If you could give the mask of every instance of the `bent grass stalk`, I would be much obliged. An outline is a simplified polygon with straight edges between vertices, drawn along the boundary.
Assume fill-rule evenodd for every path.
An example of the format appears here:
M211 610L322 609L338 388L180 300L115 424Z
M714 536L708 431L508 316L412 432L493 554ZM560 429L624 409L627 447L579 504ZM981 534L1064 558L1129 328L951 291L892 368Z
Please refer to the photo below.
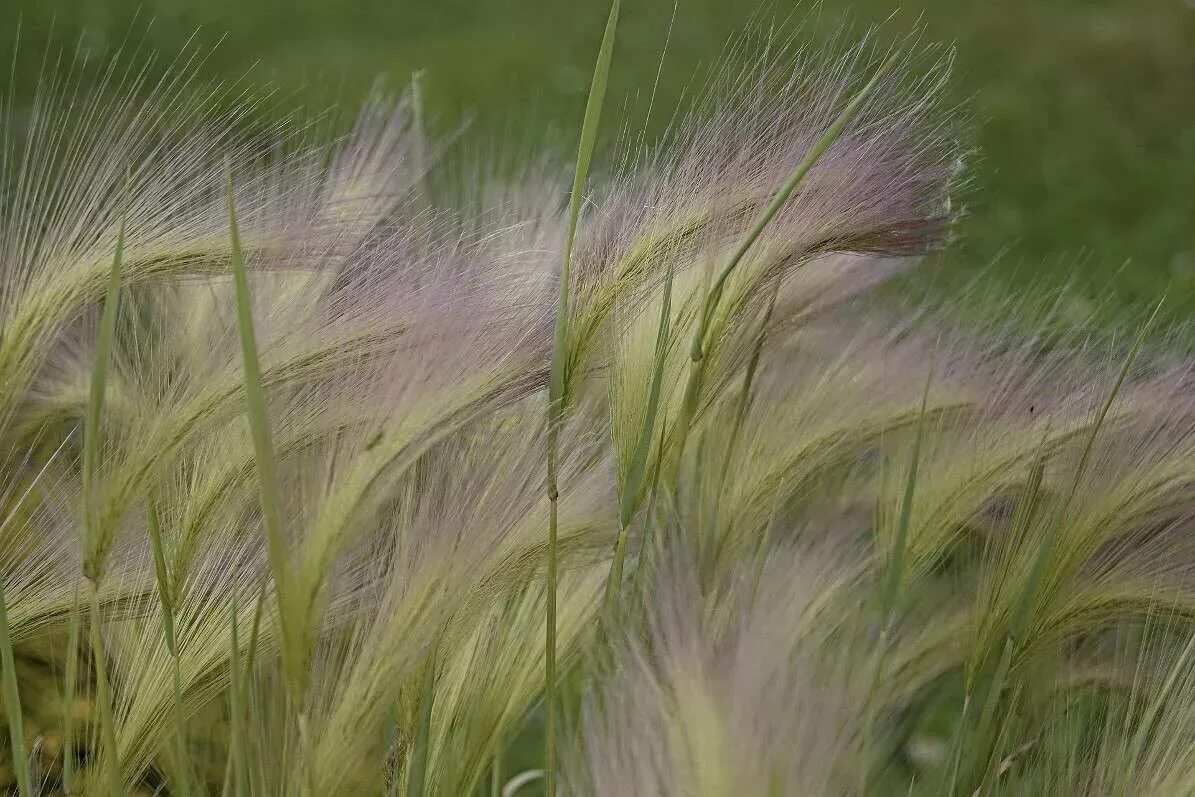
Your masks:
M554 332L547 414L546 490L549 503L549 523L546 553L545 666L545 736L544 761L545 793L551 797L556 793L556 736L557 710L556 633L558 504L559 498L558 471L559 428L564 416L568 353L567 348L572 251L586 182L594 148L612 58L621 0L613 0L602 40L586 105L569 205L568 223L561 265L558 306Z
M792 172L735 250L728 262L712 285L699 312L698 321L690 348L690 367L682 402L681 415L678 421L679 440L676 458L678 467L685 450L688 434L696 412L704 379L705 358L709 344L706 340L713 317L718 308L727 280L793 193L825 153L838 139L895 61L891 58L881 64L870 80L852 98Z

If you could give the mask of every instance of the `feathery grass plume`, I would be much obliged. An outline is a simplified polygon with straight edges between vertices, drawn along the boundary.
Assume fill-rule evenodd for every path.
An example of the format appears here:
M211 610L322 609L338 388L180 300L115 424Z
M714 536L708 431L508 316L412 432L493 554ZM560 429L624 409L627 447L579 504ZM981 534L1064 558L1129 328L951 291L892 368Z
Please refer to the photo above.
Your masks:
M1191 365L1151 338L1131 362L1117 335L1046 332L1016 303L995 308L1030 330L865 294L947 239L957 164L953 115L940 96L949 60L884 54L869 41L824 55L780 33L740 45L759 59L748 73L724 70L658 142L589 175L597 105L583 131L570 208L560 209L561 169L548 158L508 173L472 171L460 196L434 142L424 142L415 98L374 93L348 134L323 144L299 121L255 127L257 95L198 91L189 55L158 85L135 56L101 72L101 94L87 98L84 64L47 79L24 144L6 132L0 201L0 555L8 633L5 692L18 691L30 790L151 792L469 794L495 784L496 763L554 778L552 743L567 745L563 788L585 794L825 793L858 789L884 794L1027 792L1176 793L1192 784L1190 667L1195 613L1195 408ZM288 594L276 595L265 526L286 557ZM234 173L239 248L229 236L227 173ZM545 761L522 759L542 741L537 720L552 716ZM276 498L264 507L256 477L268 459ZM694 338L701 341L700 388L687 394ZM890 66L847 116L843 112L882 61ZM623 603L622 574L633 565L641 589ZM251 315L255 352L240 350ZM609 67L609 35L594 80Z
M766 323L790 331L816 309L821 291L832 304L892 273L892 265L883 258L828 257L833 252L865 252L896 257L912 255L934 246L945 232L944 200L953 162L946 128L935 108L941 73L920 80L905 77L906 62L890 61L892 71L856 109L859 116L843 131L825 129L850 120L851 108L841 118L842 98L867 60L862 45L840 60L820 62L817 55L797 52L795 69L784 56L766 62L760 83L723 81L714 111L695 115L674 135L673 147L650 160L652 183L639 188L629 180L619 187L627 196L611 195L607 226L592 245L579 249L578 262L585 265L576 300L578 352L591 351L597 333L613 319L638 348L625 347L614 356L613 422L618 450L629 453L637 444L647 374L660 373L644 334L634 330L641 312L654 319L655 311L645 307L641 285L653 286L667 270L664 263L705 264L728 258L731 264L712 314L699 267L677 272L675 337L688 340L704 324L711 354L701 357L704 388L699 406L692 376L686 399L683 376L675 376L677 355L671 351L662 393L668 399L660 414L671 420L667 468L676 469L689 411L735 425L733 417L713 410L723 405L730 385L758 356L759 320L771 294L778 292L779 308ZM748 230L745 219L786 196L767 213L760 230ZM746 241L757 243L735 256L731 250ZM816 276L794 282L797 269ZM795 173L804 186L783 184ZM819 142L829 149L816 159ZM702 432L717 435L712 422ZM857 279L843 279L853 269Z
M210 272L212 262L227 258L227 244L219 242L218 209L208 200L220 180L219 170L211 167L210 154L217 153L237 159L255 158L263 145L247 132L243 123L258 103L247 97L229 110L221 92L201 91L194 83L203 58L196 51L184 52L155 84L152 61L133 54L112 59L106 67L93 68L80 48L65 69L50 68L39 80L38 100L18 137L14 120L8 120L3 162L5 210L0 239L5 271L0 306L6 333L0 348L0 372L5 376L0 394L0 419L6 426L61 330L105 293L115 231L122 216L137 234L126 249L121 283L132 286L161 275ZM264 137L269 147L284 133L279 127ZM128 182L129 205L114 200Z
M1089 695L1059 706L1052 724L1027 737L997 765L995 781L1001 791L1068 794L1179 794L1188 792L1192 786L1190 637L1184 639L1177 626L1184 624L1172 617L1158 616L1139 629L1142 645L1124 645L1115 651L1119 666L1128 677L1097 695Z
M434 645L440 664L430 722L425 783L438 792L472 788L483 776L494 737L512 733L516 723L539 694L542 672L535 642L542 619L542 592L532 591L517 616L521 623L495 628L491 607L502 606L506 595L524 593L541 574L537 565L543 551L542 530L548 507L533 473L543 454L542 424L520 412L496 421L488 434L479 428L470 436L437 446L427 454L426 466L410 473L397 486L395 512L387 533L359 553L366 577L353 602L383 608L373 622L361 623L338 654L320 664L327 699L317 710L317 790L331 788L355 771L352 762L368 752L351 743L365 728L381 732L386 720L385 707L402 698L413 710L397 718L398 734L406 752L415 736L423 666ZM570 661L580 633L587 627L593 579L566 602L568 625L562 623L563 661ZM572 513L595 511L580 502L561 516L562 562L571 570L575 537L593 522ZM576 462L573 455L561 471L583 488L593 460ZM476 644L490 645L497 655L486 661L484 676L469 667ZM399 777L409 783L410 773L400 768Z
M565 771L571 793L601 795L823 794L838 791L850 776L849 756L864 685L849 644L835 638L834 628L849 637L848 596L857 586L858 566L826 550L778 548L762 571L739 570L707 592L698 583L695 558L673 528L659 569L662 574L648 612L648 637L619 640L614 665L586 702L578 745Z

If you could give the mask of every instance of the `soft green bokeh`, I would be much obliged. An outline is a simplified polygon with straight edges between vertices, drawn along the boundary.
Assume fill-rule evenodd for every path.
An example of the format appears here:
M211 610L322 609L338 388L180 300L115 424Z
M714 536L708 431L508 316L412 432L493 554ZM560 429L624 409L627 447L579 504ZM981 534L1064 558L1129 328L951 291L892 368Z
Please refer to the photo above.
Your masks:
M997 273L1017 286L1053 284L1072 276L1089 297L1110 293L1116 305L1146 301L1169 289L1172 309L1195 307L1195 6L1190 0L909 0L826 0L820 7L783 0L762 4L724 0L679 0L650 127L661 127L685 90L745 25L792 17L818 17L801 34L820 37L846 21L858 32L900 10L884 27L893 37L923 24L926 39L956 44L958 69L953 91L969 104L974 148L961 245L949 258L945 274L961 276L998 259ZM579 122L589 75L607 8L602 0L165 0L145 6L138 0L9 0L7 18L23 22L14 83L18 99L31 97L47 42L110 53L128 34L144 48L172 56L197 32L200 43L220 42L204 70L214 78L270 81L284 92L321 108L333 98L355 100L380 73L402 84L416 68L426 70L427 103L440 128L451 130L468 117L472 135L538 140L565 137ZM672 0L632 0L626 4L612 78L607 129L642 122L673 10ZM3 57L9 59L15 33L3 38Z

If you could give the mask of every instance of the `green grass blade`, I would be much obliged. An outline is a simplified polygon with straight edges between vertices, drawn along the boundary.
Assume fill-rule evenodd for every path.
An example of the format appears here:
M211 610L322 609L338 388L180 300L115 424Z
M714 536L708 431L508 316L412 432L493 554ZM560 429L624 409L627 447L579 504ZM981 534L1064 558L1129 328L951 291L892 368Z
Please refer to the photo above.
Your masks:
M994 673L984 684L986 691L984 703L978 716L971 744L972 749L985 758L975 762L985 770L992 755L998 755L994 748L990 748L990 741L1004 688L1010 673L1015 652L1015 639L1007 637Z
M952 751L950 755L949 778L945 795L955 795L960 771L967 725L970 719L971 697L969 693L965 695L962 709L952 745Z
M642 427L639 432L628 473L620 494L620 527L607 584L605 598L608 611L612 611L622 585L626 553L628 528L640 501L646 477L647 463L655 437L655 426L659 408L668 342L674 269L670 260L663 289L663 296L657 334L649 392Z
M655 541L655 533L658 522L656 518L656 498L661 475L662 467L658 467L653 471L644 510L646 520L640 542L639 552L636 561L634 593L641 605L646 600L647 578L653 556L653 548ZM657 450L663 452L666 440L667 417L661 422L657 440Z
M547 415L547 493L549 500L549 525L546 552L545 667L545 728L544 765L546 794L555 797L557 699L556 642L557 540L558 532L558 432L564 409L565 395L571 259L584 188L592 156L611 64L621 0L613 0L594 72L583 121L569 207L568 225L562 260L557 315L554 333Z
M569 203L566 237L562 255L558 309L554 332L554 344L550 390L549 415L556 420L563 409L566 374L568 319L569 315L572 254L583 198L584 189L593 155L612 59L621 0L613 0L596 63L584 115Z
M917 479L925 431L928 399L933 375L931 370L924 387L918 423L910 456L910 460L898 523L897 536L894 541L892 555L887 574L885 588L882 596L881 613L885 633L890 631L895 615L903 573L904 563L911 522L913 502L917 485Z
M1007 747L1015 709L1024 686L1023 682L1018 682L1012 687L1009 699L1010 709L1004 712L1001 724L998 730L991 754L986 764L983 777L977 790L978 794L996 794L995 785L1001 774L1005 759L1002 752ZM1009 766L1013 762L1010 757Z
M861 793L867 793L867 780L869 773L868 757L876 712L874 701L883 671L883 663L895 619L902 577L904 555L911 523L911 512L917 484L917 476L926 426L928 398L933 377L932 366L924 387L917 427L914 438L898 524L897 534L886 573L880 608L881 626L875 652L872 675L865 703L865 730L863 739L865 758L861 771Z
M2 672L4 704L10 735L10 753L18 787L18 794L24 797L33 795L28 759L25 751L23 721L19 689L15 669L15 661L9 626L5 590L0 582L0 665Z
M125 212L119 223L114 256L109 273L103 309L95 349L94 362L90 385L88 402L83 431L82 490L81 496L83 519L83 573L91 582L98 582L102 577L103 562L107 547L103 540L104 530L96 528L92 518L94 482L100 456L99 439L110 354L115 334L119 303L125 232ZM128 203L126 186L125 206Z
M260 499L269 558L279 605L280 623L283 636L283 665L287 672L288 690L296 706L301 706L305 687L305 674L302 635L299 631L302 618L292 616L290 609L289 555L282 525L277 487L276 466L252 315L252 308L243 250L241 244L230 175L227 186L227 199L231 244L231 259L235 284L237 323L242 352L246 411L253 441Z
M998 660L991 654L984 654L976 667L964 669L965 689L964 703L955 737L950 780L946 794L956 794L958 780L962 773L962 762L964 747L975 755L982 755L987 744L1012 663L1014 651L1014 638L1007 633ZM1018 545L1025 539L1037 516L1045 470L1049 432L1044 435L1031 467L1024 491L1011 525L1008 545ZM986 761L971 761L966 776L971 779L980 766L986 766ZM970 709L974 699L983 698L978 715L972 717Z
M263 589L259 592L255 607L254 614L246 656L244 672L245 672L245 687L246 701L251 693L250 688L253 682L253 675L256 664L256 656L258 645L261 621L263 613L265 600L265 589L263 585Z
M174 627L173 606L173 594L169 578L161 534L161 530L154 501L147 500L146 511L147 528L150 539L156 578L162 612L163 632L168 651L173 656L177 655Z
M426 161L426 147L423 90L422 88L423 70L415 70L411 76L410 89L412 105L412 119L414 143L414 162L420 174L420 182L425 189L428 165Z
M596 138L604 102L612 59L621 4L621 0L612 1L593 75L582 125L570 200L567 235L563 262L562 285L567 289L567 280L571 263L571 254L583 198L583 194L596 142Z
M658 325L651 380L643 424L638 436L627 478L620 497L620 525L625 528L630 522L639 502L645 480L648 459L655 436L654 432L660 401L669 337L672 291L674 275L673 264L670 260L665 279L661 309Z

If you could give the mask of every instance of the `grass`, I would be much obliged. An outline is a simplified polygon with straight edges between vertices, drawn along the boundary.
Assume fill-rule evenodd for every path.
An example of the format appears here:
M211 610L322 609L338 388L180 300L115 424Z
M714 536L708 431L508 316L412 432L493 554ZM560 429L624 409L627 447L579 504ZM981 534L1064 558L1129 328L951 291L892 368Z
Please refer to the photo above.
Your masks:
M896 26L924 23L928 39L955 44L958 62L951 97L969 103L974 124L963 139L979 155L970 161L971 188L956 199L968 211L960 222L960 243L943 256L938 280L945 295L985 268L1014 295L1041 284L1078 283L1066 309L1075 322L1097 307L1104 322L1170 288L1172 318L1189 312L1195 268L1189 187L1195 169L1194 104L1187 89L1195 15L1181 0L1144 3L1016 0L996 6L975 1L920 0L901 4ZM205 80L273 81L281 92L321 109L332 98L351 108L382 72L402 86L414 70L423 70L429 120L448 133L468 119L472 138L527 139L532 150L548 127L551 146L572 150L607 9L600 3L577 7L554 0L419 0L398 5L372 0L337 4L187 0L155 11L148 30L133 21L148 13L134 0L79 4L16 0L9 10L22 18L15 85L19 104L30 102L46 41L72 49L78 39L96 55L111 52L131 30L148 49L168 54L178 52L202 25L201 41L229 33L207 60ZM662 131L678 101L701 86L708 70L734 34L753 19L762 24L791 15L805 19L801 39L817 43L831 39L845 13L862 26L885 22L895 7L888 0L824 1L819 10L793 0L738 4L709 0L689 0L676 8L665 1L636 3L625 9L619 54L611 70L611 94L620 104L619 113L607 115L602 141L611 141L621 129ZM0 42L0 62L10 63L14 41ZM750 52L737 52L739 69L751 62ZM657 91L649 90L661 66Z
M182 63L162 85L132 74L89 94L97 65L45 90L27 136L6 137L0 230L1 517L0 649L11 781L22 793L317 794L455 795L541 789L553 794L1175 794L1195 789L1195 691L1189 671L1195 615L1195 420L1191 362L1157 310L1124 334L1071 324L1053 294L979 306L977 290L941 303L898 301L887 287L955 240L961 117L949 84L950 55L911 38L803 48L785 27L753 32L653 144L628 135L607 160L596 145L627 29L615 1L598 54L575 163L475 171L458 203L453 170L469 170L425 136L424 96L374 94L349 134L328 139L299 120L257 128L255 97L205 93L202 62Z

